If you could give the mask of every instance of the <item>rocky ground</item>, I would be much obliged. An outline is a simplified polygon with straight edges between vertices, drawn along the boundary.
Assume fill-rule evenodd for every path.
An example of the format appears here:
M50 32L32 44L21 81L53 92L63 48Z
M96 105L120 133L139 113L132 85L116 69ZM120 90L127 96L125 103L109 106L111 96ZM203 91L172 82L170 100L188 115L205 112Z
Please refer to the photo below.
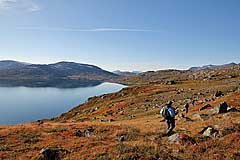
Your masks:
M50 120L45 120L26 124L11 126L0 126L0 159L21 159L52 160L56 159L73 160L89 159L106 160L115 159L124 160L147 159L152 160L165 159L240 159L240 79L237 75L233 76L222 76L226 72L233 75L234 73L221 70L221 74L217 74L214 78L184 79L179 80L168 78L160 81L152 80L145 83L136 84L115 93L90 98L87 102L74 108L70 111ZM169 100L174 100L173 105L179 112L176 118L176 127L172 136L168 137L164 136L165 130L165 123L159 112L162 106ZM185 113L184 106L186 103L190 103L189 113Z

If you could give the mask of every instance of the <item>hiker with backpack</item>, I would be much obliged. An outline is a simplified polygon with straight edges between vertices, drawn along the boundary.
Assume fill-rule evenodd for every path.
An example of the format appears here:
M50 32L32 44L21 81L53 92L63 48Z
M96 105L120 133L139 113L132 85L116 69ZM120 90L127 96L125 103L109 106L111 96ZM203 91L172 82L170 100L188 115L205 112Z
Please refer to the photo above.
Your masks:
M175 117L176 113L174 108L172 107L172 103L174 102L170 101L166 104L167 105L163 107L160 112L164 118L166 122L167 126L167 133L166 131L167 136L170 136L175 126Z

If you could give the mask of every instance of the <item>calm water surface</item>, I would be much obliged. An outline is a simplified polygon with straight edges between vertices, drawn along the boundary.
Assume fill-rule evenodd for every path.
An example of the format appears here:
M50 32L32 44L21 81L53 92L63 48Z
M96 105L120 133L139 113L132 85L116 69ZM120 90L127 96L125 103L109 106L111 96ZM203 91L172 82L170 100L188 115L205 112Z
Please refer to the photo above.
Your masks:
M119 91L126 86L118 84L112 83L103 83L97 86L80 88L63 89L53 88L38 88L16 87L11 87L7 88L3 87L0 87L0 125L7 124L16 124L34 121L41 119L47 118L51 118L59 115L64 112L68 111L79 104L84 102L90 97Z

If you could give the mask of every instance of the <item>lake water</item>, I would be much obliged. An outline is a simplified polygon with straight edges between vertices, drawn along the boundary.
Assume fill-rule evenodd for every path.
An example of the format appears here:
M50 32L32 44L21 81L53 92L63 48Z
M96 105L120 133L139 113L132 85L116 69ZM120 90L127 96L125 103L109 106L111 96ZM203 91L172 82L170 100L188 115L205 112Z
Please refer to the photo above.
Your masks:
M16 87L0 87L0 125L9 124L16 124L34 121L41 119L55 117L63 113L68 111L74 107L84 102L90 97L109 93L116 92L120 90L126 86L118 84L112 83L103 83L97 86L80 88L63 89L53 88L38 88Z

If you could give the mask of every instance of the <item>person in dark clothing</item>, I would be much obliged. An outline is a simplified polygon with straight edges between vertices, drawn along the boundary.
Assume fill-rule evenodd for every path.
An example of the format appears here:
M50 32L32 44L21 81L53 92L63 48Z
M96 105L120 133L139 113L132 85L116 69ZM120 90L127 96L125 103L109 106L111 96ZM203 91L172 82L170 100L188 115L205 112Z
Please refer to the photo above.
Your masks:
M169 118L171 119L166 119L167 129L167 131L166 133L169 137L171 135L173 130L175 127L175 118Z
M186 114L187 112L188 114L189 104L189 103L186 103L184 106Z
M175 117L176 113L174 107L173 109L172 104L173 102L171 101L167 103L167 105L162 108L160 112L163 116L166 122L167 128L166 134L169 136L170 136L172 132L175 127Z
M197 100L193 100L192 102L192 106L194 106L196 101Z

